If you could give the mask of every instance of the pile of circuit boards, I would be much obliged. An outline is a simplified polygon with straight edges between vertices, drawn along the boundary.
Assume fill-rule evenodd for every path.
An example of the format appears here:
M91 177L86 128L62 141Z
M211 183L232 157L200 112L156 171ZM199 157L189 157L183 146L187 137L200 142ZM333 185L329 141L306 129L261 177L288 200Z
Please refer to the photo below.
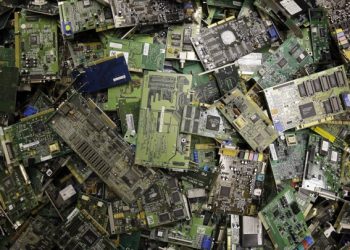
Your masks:
M49 249L82 250L90 249L169 250L201 249L236 250L350 250L350 2L346 0L45 0L0 0L0 250Z

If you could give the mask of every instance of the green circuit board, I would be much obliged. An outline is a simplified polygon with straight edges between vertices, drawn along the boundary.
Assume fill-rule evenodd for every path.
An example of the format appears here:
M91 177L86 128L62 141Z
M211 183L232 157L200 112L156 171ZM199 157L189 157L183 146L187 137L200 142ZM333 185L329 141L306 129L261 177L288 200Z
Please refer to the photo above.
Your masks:
M0 47L0 67L6 66L9 67L14 67L15 65L15 50L12 48L10 48Z
M295 37L291 37L284 41L283 43L274 53L270 55L262 65L257 72L254 73L253 78L263 89L270 87L275 86L279 84L290 80L295 76L298 71L308 65L313 63L313 59L312 57L301 44L299 40Z
M272 123L268 116L264 113L262 109L255 104L253 100L243 94L239 89L235 89L222 97L216 105L219 110L246 141L250 145L252 149L261 152L271 144L279 136L273 127Z
M46 124L46 120L53 114L54 110L52 108L22 119L21 122L15 124L8 127L2 128L1 144L7 164L14 165L23 164L24 166L28 166L49 160L53 158L61 156L71 152L70 148L66 145L52 129Z
M68 47L72 58L73 64L74 67L81 66L86 66L94 61L96 61L103 58L104 56L104 48L102 43L100 42L86 42L88 43L74 42L75 43L68 42Z
M314 126L327 121L333 120L335 115L343 113L350 108L349 95L349 87L345 71L343 66L338 66L314 74L282 83L276 86L264 89L264 93L273 122L276 129L281 132L294 128L300 129Z
M295 182L298 182L302 180L305 157L305 152L307 147L308 141L308 135L311 133L307 130L300 130L302 131L290 132L286 132L281 136L273 143L269 145L270 153L270 162L273 174L276 184L281 184L283 180L291 179Z
M61 23L60 23L63 36L68 39L72 39L76 33L92 30L101 31L114 28L114 23L111 9L107 6L103 5L96 1L89 0L85 1L75 0L66 0L58 2L59 12Z
M329 35L328 22L327 12L323 9L309 9L310 27L310 33L312 45L313 54L314 62L316 63L320 61L325 62L329 62L331 59L329 39Z
M310 128L314 131L323 137L331 142L335 146L346 151L349 151L349 147L350 143L349 140L350 126L346 124L342 125L338 124L318 124L320 125Z
M220 7L229 8L234 8L238 9L242 6L243 2L244 1L238 0L239 1L233 0L207 0L207 4L210 6Z
M78 199L77 208L80 210L85 210L91 217L94 220L99 224L99 226L105 229L107 228L108 218L107 213L108 205L107 207L107 202L101 199L97 198L93 196L82 193L80 193Z
M329 141L318 135L314 134L310 134L306 153L304 173L303 177L302 188L306 189L310 191L318 193L322 196L322 195L328 197L328 195L333 196L333 197L337 195L341 187L340 178L342 158L342 152L331 144Z
M142 72L143 69L149 70L163 70L165 57L165 45L156 43L152 43L140 42L129 40L124 40L113 37L115 36L102 35L101 37L105 47L105 56L112 56L120 53L124 54L125 59L128 65L129 71Z
M1 97L0 102L0 112L10 112L10 113L14 112L16 107L17 91L19 79L19 73L18 68L14 67L2 66L0 64L0 78L2 82L0 86Z
M303 240L307 238L309 242L314 241L308 237L311 235L308 229L303 213L298 206L294 190L290 187L287 187L275 196L258 214L268 234L274 245L275 249L292 250L296 249Z
M0 187L0 203L2 208L6 213L9 218L14 225L12 225L16 228L23 223L23 216L25 217L29 215L32 209L38 205L38 201L30 182L28 175L25 169L22 164L22 166L16 166L11 169L7 169L3 166L1 166L0 171L0 180L2 184ZM18 223L17 220L21 220Z
M142 94L138 128L137 135L137 145L135 159L135 163L141 165L154 167L158 167L174 169L190 169L190 152L191 136L180 133L180 127L182 112L185 105L189 104L190 98L189 92L191 87L192 77L188 75L160 72L146 72L144 76L144 81L142 89Z
M237 133L228 122L224 116L217 110L215 106L209 107L201 107L187 105L184 108L181 125L181 132L196 135L212 138L219 140L232 140L232 138L236 137Z
M178 184L178 180L173 177L165 176L154 183L151 186L144 194L142 197L142 205L144 209L148 226L150 228L158 227L158 226L172 223L176 221L185 220L190 220L190 214L188 205L186 197L181 192Z
M116 234L129 233L134 232L138 230L145 229L147 225L146 217L142 207L141 200L136 200L138 201L128 204L127 204L120 200L112 202L108 204L108 213L110 230L111 234Z
M58 79L59 66L58 57L58 37L57 24L55 19L45 16L36 15L29 12L22 11L22 12L15 12L15 55L16 67L18 67L20 71L21 79L20 77L21 82L38 83L42 83L48 81L53 81Z

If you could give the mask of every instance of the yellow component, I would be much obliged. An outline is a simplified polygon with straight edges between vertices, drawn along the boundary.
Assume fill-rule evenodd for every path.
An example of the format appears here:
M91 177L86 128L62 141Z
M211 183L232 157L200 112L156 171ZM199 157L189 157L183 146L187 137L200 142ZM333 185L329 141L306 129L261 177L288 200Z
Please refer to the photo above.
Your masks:
M259 162L263 161L264 156L263 153L259 153L258 160Z
M245 127L247 122L245 120L243 117L241 117L237 118L234 122L234 123L238 128L240 130L244 127Z
M244 158L244 160L248 160L249 158L249 151L245 151Z
M68 24L65 25L65 30L67 31L71 31L71 26Z
M116 213L118 214L114 214L114 218L117 219L123 219L124 217L124 213Z
M333 143L335 140L337 138L325 130L319 127L312 127L311 129L326 139Z
M145 219L145 212L143 211L139 213L139 215L141 219Z
M340 33L343 32L343 29L339 28L340 29L336 29L336 33Z
M195 149L200 150L211 149L215 148L215 144L195 144Z
M58 143L56 142L53 144L49 145L49 149L51 153L57 152L60 151L60 148Z
M233 157L237 155L239 151L234 149L225 148L221 148L220 150L220 154L227 156L229 156Z

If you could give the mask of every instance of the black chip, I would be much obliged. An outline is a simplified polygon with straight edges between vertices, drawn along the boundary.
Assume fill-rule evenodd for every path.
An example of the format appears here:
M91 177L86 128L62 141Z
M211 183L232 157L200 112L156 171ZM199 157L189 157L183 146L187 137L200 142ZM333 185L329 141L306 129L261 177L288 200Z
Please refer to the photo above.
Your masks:
M172 196L172 201L173 203L177 203L181 200L180 197L180 193L178 192L173 192L171 198Z
M313 86L312 82L308 80L309 81L307 81L303 84L305 84L306 91L308 95L308 96L312 96L315 92L313 88Z
M345 127L343 128L342 129L339 134L338 137L342 139L346 139L347 135L349 134L349 130Z
M195 110L195 114L194 117L195 119L199 119L200 117L200 111L197 107Z
M292 210L292 211L296 216L300 211L298 204L295 202L293 202L290 206Z
M176 209L178 210L174 210L174 214L175 218L182 218L184 215L184 213L182 209Z
M37 45L38 43L38 37L35 35L31 35L30 38L30 44L33 45Z
M287 64L287 60L284 58L283 58L276 64L278 64L280 68L282 68Z
M339 87L346 85L345 84L344 76L342 71L337 71L335 74L337 81Z
M337 87L337 80L335 74L332 74L328 76L328 79L331 86L331 88Z
M231 189L230 187L222 186L221 187L219 196L222 197L228 197L230 194Z
M163 214L159 214L159 221L161 222L165 222L170 220L170 215L167 213Z
M300 48L299 44L296 44L289 52L290 55L292 55Z
M302 119L304 119L312 117L316 115L316 111L313 103L311 102L309 103L307 103L299 106L299 108Z
M34 133L40 133L46 130L46 126L44 122L40 120L32 124L32 126Z
M300 97L304 97L307 96L306 90L304 84L304 83L300 84L299 83L298 88L299 91Z
M153 185L145 192L144 196L146 203L150 203L158 201L161 199L162 199L159 188L157 185ZM169 185L170 187L170 183L169 181Z
M279 213L278 209L277 211L276 209L273 213L274 217L278 217Z
M253 114L250 118L253 123L255 123L260 120L260 119L259 115L255 113L256 114Z
M199 126L199 122L195 121L193 124L193 130L192 128L193 133L198 133Z
M171 178L168 182L168 185L171 189L179 187L177 185L176 179L175 178Z
M326 112L326 114L332 113L332 108L329 100L327 100L323 102L323 105Z
M186 115L184 115L188 118L191 118L192 116L192 108L188 106L186 108Z
M322 89L323 93L324 92L328 90L329 90L330 87L328 82L328 78L325 76L324 76L320 77L320 78Z
M96 235L93 231L89 230L87 231L86 231L82 237L82 241L88 246L92 246L96 241L98 239L98 235Z
M321 84L319 79L318 78L314 80L312 80L314 88L315 91L318 92L322 91L322 89Z
M192 132L190 130L191 120L185 120L184 129L185 132Z
M221 120L220 117L209 115L207 117L206 125L206 129L210 130L219 131L220 123Z
M339 98L336 96L334 96L330 98L330 101L333 113L336 113L340 111L341 109L341 104Z

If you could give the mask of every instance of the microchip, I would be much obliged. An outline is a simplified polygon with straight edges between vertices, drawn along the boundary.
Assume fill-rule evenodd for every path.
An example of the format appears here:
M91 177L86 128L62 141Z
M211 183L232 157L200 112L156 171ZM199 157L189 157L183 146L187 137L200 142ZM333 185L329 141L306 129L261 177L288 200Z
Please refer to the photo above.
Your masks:
M86 231L82 237L82 241L88 246L92 246L96 241L98 239L98 235L96 235L93 231L89 229L89 230Z
M299 106L299 108L302 119L304 119L312 117L316 115L316 111L313 103L311 102L304 104Z
M176 188L177 188L177 183L175 178L171 178L168 182L168 184L171 189Z
M293 202L290 206L292 210L292 211L296 216L300 211L298 204L295 202Z
M177 203L181 200L180 197L180 193L178 192L173 192L171 198L172 196L172 201L173 203Z
M180 218L184 216L184 213L182 209L176 209L178 210L174 210L174 215L176 218Z
M253 123L255 123L260 120L260 116L259 118L258 114L254 113L256 114L253 114L250 118Z
M161 199L160 191L157 185L152 185L154 186L150 186L152 187L148 189L144 195L146 203L151 203L157 201ZM169 184L170 186L170 181Z
M37 45L38 43L38 37L35 35L31 35L30 37L30 41L31 45Z
M210 130L219 131L220 121L221 120L220 117L209 115L208 114L206 125L206 129Z
M221 185L220 192L219 196L222 197L228 197L230 194L231 189L230 187L222 186Z
M162 223L170 220L170 215L167 213L163 214L160 214L159 217L159 221Z
M283 58L276 64L278 64L280 68L282 68L287 64L287 60L284 58Z
M44 122L40 120L36 122L32 125L34 133L40 133L46 130L46 126Z

